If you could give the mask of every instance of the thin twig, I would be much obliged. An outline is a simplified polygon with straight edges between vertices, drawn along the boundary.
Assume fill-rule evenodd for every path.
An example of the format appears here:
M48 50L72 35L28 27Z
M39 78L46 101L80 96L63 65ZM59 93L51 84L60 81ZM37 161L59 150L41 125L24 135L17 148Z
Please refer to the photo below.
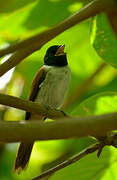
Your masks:
M71 164L79 160L89 154L94 152L98 150L97 155L98 158L99 156L98 157L101 148L101 151L103 146L103 149L106 145L111 146L117 147L117 133L115 132L111 132L106 135L108 136L103 137L101 141L100 142L100 139L98 143L94 144L89 147L85 149L79 153L73 156L59 164L58 165L53 167L54 168L48 169L48 170L44 172L40 175L32 179L33 180L39 180L45 177L53 175L54 173L63 168L70 165Z
M113 146L117 148L117 132L111 132L109 133L104 137L103 136L102 140L99 140L99 142L95 144L94 144L89 147L85 149L79 153L75 155L64 161L56 166L52 167L54 168L48 169L48 170L44 172L40 175L32 179L33 180L39 180L45 177L53 175L53 174L59 170L64 168L77 161L89 154L94 152L98 150L97 155L98 158L100 154L98 154L102 152L102 147L103 149L106 145L111 146Z
M55 37L66 30L70 28L78 23L91 17L103 11L109 11L109 12L115 9L116 8L116 4L115 1L105 0L95 0L93 1L84 7L79 11L59 24L56 26L46 31L36 35L28 39L9 47L0 51L0 57L1 57L7 54L15 52L7 61L0 65L0 76L1 76L15 66L21 61L28 56L37 50L39 50L42 46ZM103 6L100 5L103 4Z
M98 142L97 144L93 144L93 145L85 149L79 153L63 162L52 168L44 172L40 175L32 179L33 180L39 180L58 171L59 170L68 166L71 164L72 164L84 157L91 153L92 153L98 150L100 146L100 145Z

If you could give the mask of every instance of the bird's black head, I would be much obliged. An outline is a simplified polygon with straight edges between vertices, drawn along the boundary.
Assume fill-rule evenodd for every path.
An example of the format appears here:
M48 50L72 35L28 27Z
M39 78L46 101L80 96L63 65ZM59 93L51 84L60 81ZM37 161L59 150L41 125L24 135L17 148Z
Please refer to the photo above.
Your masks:
M50 66L56 66L60 67L65 66L69 63L67 63L66 53L64 53L64 51L65 45L59 45L61 46L57 45L53 45L55 46L51 46L50 49L49 47L44 58L44 64Z

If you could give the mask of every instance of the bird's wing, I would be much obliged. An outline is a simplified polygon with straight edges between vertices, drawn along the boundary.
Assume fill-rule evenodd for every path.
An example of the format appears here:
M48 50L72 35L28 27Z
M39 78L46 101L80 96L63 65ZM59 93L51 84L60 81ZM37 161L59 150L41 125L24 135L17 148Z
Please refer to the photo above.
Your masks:
M34 101L35 100L40 88L39 86L44 80L46 76L46 71L44 65L36 74L32 82L31 91L29 96L29 100L32 101ZM25 120L28 120L30 118L31 114L30 112L26 112Z

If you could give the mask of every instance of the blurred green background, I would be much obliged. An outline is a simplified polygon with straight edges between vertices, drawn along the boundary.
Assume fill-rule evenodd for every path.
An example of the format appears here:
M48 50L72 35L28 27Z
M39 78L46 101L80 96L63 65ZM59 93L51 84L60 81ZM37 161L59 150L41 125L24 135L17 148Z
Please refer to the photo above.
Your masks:
M28 97L33 77L37 71L43 64L43 58L48 47L52 45L61 44L65 44L68 61L71 71L72 77L69 91L65 100L65 104L63 107L68 114L79 116L97 114L101 114L117 111L117 96L116 89L117 79L116 75L117 59L117 49L116 47L117 43L116 38L111 29L108 21L105 15L102 14L93 19L90 19L77 25L61 34L42 47L42 49L34 53L23 61L16 67L0 78L0 92L3 93L27 99ZM45 30L52 26L57 24L74 13L90 1L88 0L36 0L8 0L0 2L0 47L2 48L16 43L20 40L22 40ZM38 142L35 143L28 168L21 175L13 174L13 167L18 144L14 143L8 144L0 144L0 180L28 180L49 168L66 159L96 141L92 137L79 139ZM117 152L115 148L111 147L105 147L99 160L96 156L96 153L91 154L70 166L59 171L49 178L51 180L65 180L63 179L72 180L98 180L111 179L116 180L117 176L116 172L117 166ZM0 120L13 121L24 119L25 112L20 110L4 106L0 106ZM8 56L0 59L1 63L7 60ZM104 64L105 60L108 64Z

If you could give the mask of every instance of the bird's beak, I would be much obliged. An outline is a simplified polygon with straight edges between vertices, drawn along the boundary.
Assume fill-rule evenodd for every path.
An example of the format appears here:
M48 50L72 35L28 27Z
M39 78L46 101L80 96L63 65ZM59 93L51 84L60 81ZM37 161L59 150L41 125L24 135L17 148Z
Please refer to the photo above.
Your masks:
M61 45L58 49L55 55L58 56L64 55L65 54L64 51L65 45Z

